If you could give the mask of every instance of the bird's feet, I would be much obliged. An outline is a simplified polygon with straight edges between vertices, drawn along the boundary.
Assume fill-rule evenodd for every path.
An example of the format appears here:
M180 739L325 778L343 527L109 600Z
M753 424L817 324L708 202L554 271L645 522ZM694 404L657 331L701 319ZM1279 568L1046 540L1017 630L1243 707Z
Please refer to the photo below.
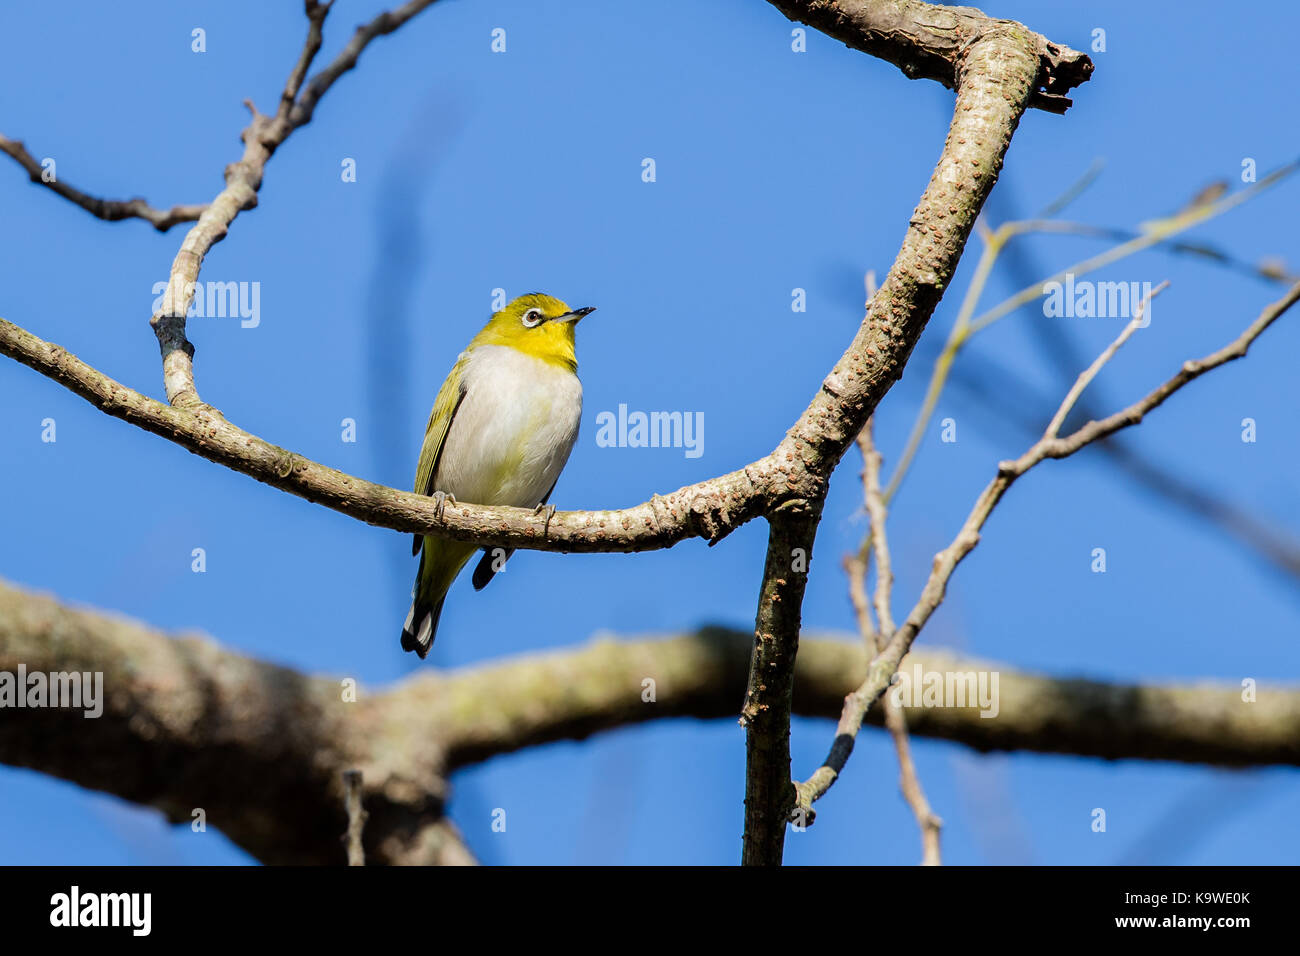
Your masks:
M550 521L558 509L555 505L542 502L537 505L534 510L534 514L540 514L545 513L544 530L544 536L548 533Z
M447 503L456 504L457 502L454 495L440 491L436 491L430 496L434 499L436 517L441 520Z

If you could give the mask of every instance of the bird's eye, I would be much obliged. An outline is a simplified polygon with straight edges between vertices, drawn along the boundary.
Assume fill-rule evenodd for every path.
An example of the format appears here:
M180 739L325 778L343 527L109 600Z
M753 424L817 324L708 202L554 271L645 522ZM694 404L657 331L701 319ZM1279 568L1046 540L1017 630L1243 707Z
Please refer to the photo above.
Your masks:
M542 313L536 309L530 309L523 315L522 320L523 325L530 328L535 327L541 323L543 319Z

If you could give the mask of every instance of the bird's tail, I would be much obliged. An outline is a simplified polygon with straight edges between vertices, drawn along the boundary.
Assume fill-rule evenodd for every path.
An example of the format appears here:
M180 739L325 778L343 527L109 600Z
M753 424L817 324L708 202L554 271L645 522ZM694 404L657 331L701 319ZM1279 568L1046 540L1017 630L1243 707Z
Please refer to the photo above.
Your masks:
M425 585L425 575L427 555L422 547L411 607L403 626L401 645L404 651L415 651L422 660L426 657L433 643L445 597L445 591L437 597Z
M433 643L445 598L441 598L432 603L423 601L416 595L403 627L401 642L403 650L416 652L422 660L426 657Z
M416 580L411 608L404 624L401 641L403 649L416 652L422 659L426 656L434 641L445 598L452 583L476 549L474 545L445 541L432 537L425 537L420 553L420 565Z

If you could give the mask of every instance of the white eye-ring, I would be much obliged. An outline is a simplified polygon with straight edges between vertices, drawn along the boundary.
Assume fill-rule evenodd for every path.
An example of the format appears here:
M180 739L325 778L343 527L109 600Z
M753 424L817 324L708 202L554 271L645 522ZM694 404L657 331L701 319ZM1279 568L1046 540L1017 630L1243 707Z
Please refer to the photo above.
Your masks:
M522 316L522 323L525 327L532 328L541 324L544 318L542 312L537 309L530 309Z

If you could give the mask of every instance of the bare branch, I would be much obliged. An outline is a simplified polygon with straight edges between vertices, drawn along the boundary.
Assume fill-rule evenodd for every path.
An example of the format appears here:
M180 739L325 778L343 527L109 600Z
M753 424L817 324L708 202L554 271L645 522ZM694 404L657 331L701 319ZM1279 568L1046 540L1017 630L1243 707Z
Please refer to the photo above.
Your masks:
M285 98L296 92L322 41L323 22L331 6L310 1L304 4L310 25L304 48L287 81L276 116L261 115L251 101L244 101L253 118L240 136L246 147L240 160L225 168L225 186L191 228L174 260L158 312L150 319L162 353L165 392L169 405L198 409L203 403L198 394L193 371L194 346L186 337L186 314L193 299L203 259L213 246L224 238L238 213L255 207L268 159L296 128L308 122L319 99L339 75L354 66L360 51L376 36L391 32L436 0L412 0L396 11L381 14L359 30L335 62L307 83L296 103L288 104ZM209 415L221 416L209 407Z
M1300 283L1295 284L1283 298L1267 306L1237 339L1215 352L1199 360L1185 362L1179 372L1139 401L1099 421L1091 421L1064 439L1055 436L1050 425L1046 434L1017 460L1000 462L998 473L981 494L954 541L935 557L933 569L915 606L879 655L871 663L866 680L846 698L837 735L825 763L808 781L796 785L800 807L808 806L826 792L843 768L853 748L853 739L868 709L888 689L904 655L945 596L947 584L958 564L977 546L983 526L1011 484L1046 458L1065 458L1093 442L1140 422L1144 416L1189 382L1224 363L1243 357L1259 335L1300 299ZM1132 322L1103 356L1109 357L1133 328ZM1079 380L1090 380L1100 366L1096 362ZM1061 406L1066 411L1077 395L1074 389Z
M1070 389L1044 432L1044 439L1051 440L1057 438L1060 428L1084 391L1096 376L1141 325L1143 319L1149 310L1150 300L1169 286L1167 279L1143 297L1135 310L1134 316L1117 337L1077 379Z
M190 823L195 809L244 849L267 863L340 864L339 836L348 825L343 771L358 770L367 818L362 845L370 863L473 863L455 828L442 813L448 773L502 754L664 718L731 718L744 691L753 640L749 632L711 628L685 636L635 641L611 640L444 673L426 671L379 692L358 687L356 703L345 702L339 679L304 675L225 650L201 637L174 638L121 616L71 608L0 582L0 671L103 673L102 715L88 720L76 709L7 707L0 725L0 762L49 774L164 811L171 820ZM1196 682L1181 686L1143 686L1048 678L933 650L907 656L904 666L942 672L992 671L1000 676L997 719L985 719L978 708L905 708L912 734L953 740L980 751L1013 750L1237 766L1300 765L1300 688L1261 685L1256 702L1244 703L1239 685ZM867 673L868 656L857 639L804 634L795 673L794 712L815 718L841 718L843 701ZM646 679L656 682L654 700L643 697ZM882 707L868 715L878 725Z
M1040 231L1074 231L1074 225L1039 221L1012 221L984 233L985 246L948 338L932 370L925 396L897 465L884 493L886 502L892 501L913 462L956 358L974 335L1025 305L1042 297L1048 284L1065 280L1069 274L1077 278L1147 249L1169 243L1173 237L1226 212L1271 188L1300 169L1300 160L1288 164L1238 192L1188 207L1171 217L1145 224L1139 232L1122 237L1126 241L1095 256L1076 262L1029 286L979 316L974 316L980 297L1002 251L1012 238Z
M877 563L876 612L880 625L879 631L863 632L864 642L873 656L881 651L895 629L891 608L892 564L886 528L887 510L880 483L882 458L874 443L872 418L857 437L864 464L862 476L865 508L871 520L867 537L873 547ZM912 810L922 834L923 856L922 865L941 865L940 836L942 820L932 811L912 759L906 720L902 707L887 703L884 708L885 724L891 735L899 761L901 792ZM797 808L806 823L812 812L811 801ZM863 585L850 579L851 593L862 589Z
M224 651L208 640L173 640L128 619L72 609L0 584L0 671L51 671L102 674L101 715L88 720L83 711L47 707L6 711L0 726L0 761L35 769L163 811L170 821L191 823L200 809L206 821L265 863L340 864L339 836L345 829L343 770L362 770L367 813L366 854L375 863L462 861L467 855L443 815L446 786L441 750L434 739L403 738L400 755L384 748L391 730L362 689L353 702L338 680L312 677Z
M880 480L882 457L874 445L873 434L873 420L869 420L857 439L863 457L864 465L863 473L864 505L870 520L870 535L876 561L877 575L874 602L880 637L887 639L895 629L891 608L893 578L891 558L886 530L887 508L882 494Z
M371 41L376 38L393 32L419 13L433 4L437 0L410 0L399 8L381 14L357 29L352 39L334 60L308 82L289 114L288 121L292 128L297 128L310 122L320 99L340 76L354 68L360 55Z
M688 538L702 537L714 542L804 488L807 479L782 449L746 467L618 511L557 512L551 517L524 509L458 503L439 511L433 498L375 484L320 464L245 432L205 405L192 409L169 406L143 395L107 377L64 350L0 318L0 351L69 388L105 413L157 434L203 457L285 491L366 522L403 532L427 533L488 545L551 551L628 552L665 548Z
M433 1L414 0L362 27L335 61L303 86L293 107L285 108L319 48L323 10L308 2L309 36L274 117L263 116L249 103L252 120L243 133L244 157L226 170L226 186L191 229L172 266L161 309L152 319L163 357L165 392L170 408L124 388L61 350L7 323L0 324L0 350L59 381L110 413L162 435L205 457L322 504L386 527L487 544L567 550L643 550L699 535L714 541L761 513L771 522L767 567L756 617L754 674L744 712L749 740L745 860L779 864L786 816L795 798L789 775L789 712L805 571L789 572L791 551L809 553L830 474L903 367L949 282L1018 122L1028 104L1063 111L1066 91L1087 79L1092 64L1085 55L1058 46L1010 21L991 20L976 11L913 3L851 2L831 15L823 4L790 2L780 5L869 51L905 64L922 63L915 75L932 76L959 90L945 149L906 232L901 249L857 334L804 412L771 454L748 467L621 512L584 512L545 518L514 509L459 507L442 512L429 500L370 484L300 458L236 428L198 397L184 321L203 259L241 211L255 206L266 162L294 128L310 121L318 100L374 37L390 32Z
M1154 495L1184 510L1199 524L1212 527L1271 564L1274 569L1294 577L1300 577L1300 542L1291 537L1277 522L1225 500L1221 493L1204 489L1187 477L1183 467L1156 465L1130 443L1107 438L1094 444L1094 448L1116 466L1120 475L1127 477ZM966 390L968 396L997 412L996 421L1037 438L1042 434L1041 419L1034 420L1031 409L1043 407L1049 400L1041 389L1029 385L1014 371L984 354L956 368L952 380ZM1086 413L1090 406L1085 404L1081 407Z
M1031 39L1025 29L992 28L963 50L963 70L947 140L935 170L911 220L898 256L870 305L868 315L850 349L822 384L822 390L784 440L818 479L817 511L824 496L825 479L899 375L916 341L945 291L983 204L1000 171L1005 153L1033 90L1040 63ZM756 691L747 702L747 713L762 715L762 722L749 722L745 860L754 863L779 864L786 822L798 796L792 785L760 782L788 752L788 731L788 704L778 698L791 684L786 676L771 672L751 682ZM788 564L778 565L771 541L755 631L774 648L766 657L775 667L792 667L798 634L790 628L800 618L796 609L784 609L770 630L764 619L773 595L779 593L772 575L788 575ZM756 795L774 802L760 809L751 805ZM772 738L760 744L753 739L758 734ZM765 661L756 647L755 666ZM804 542L811 553L812 532Z
M1017 33L1025 39L1038 62L1028 106L1061 114L1072 104L1064 94L1088 80L1094 67L1088 55L1049 41L1015 21L992 19L973 7L946 6L910 0L838 0L832 4L816 0L770 0L787 18L804 22L852 47L895 64L911 79L934 79L950 89L958 88L968 49L986 35Z
M923 853L922 866L941 866L941 846L940 839L943 822L933 811L925 794L912 758L906 720L902 708L886 701L884 705L886 725L891 735L898 757L900 769L900 788L921 829Z
M790 778L789 731L802 604L821 505L820 499L813 508L788 508L770 517L769 541L756 619L749 685L739 721L745 727L747 755L743 865L781 865L787 817L795 806L795 790Z
M277 114L279 118L286 118L293 107L304 78L323 42L323 23L333 4L333 0L323 3L313 0L304 0L304 11L309 21L309 33L302 52L286 83Z
M207 206L201 205L177 205L168 210L155 209L140 197L127 200L112 200L95 197L71 186L57 178L47 178L40 162L28 152L23 143L0 135L0 150L8 154L26 170L32 182L46 187L89 212L96 217L108 221L118 221L136 217L148 222L161 232L165 232L179 223L197 220Z

